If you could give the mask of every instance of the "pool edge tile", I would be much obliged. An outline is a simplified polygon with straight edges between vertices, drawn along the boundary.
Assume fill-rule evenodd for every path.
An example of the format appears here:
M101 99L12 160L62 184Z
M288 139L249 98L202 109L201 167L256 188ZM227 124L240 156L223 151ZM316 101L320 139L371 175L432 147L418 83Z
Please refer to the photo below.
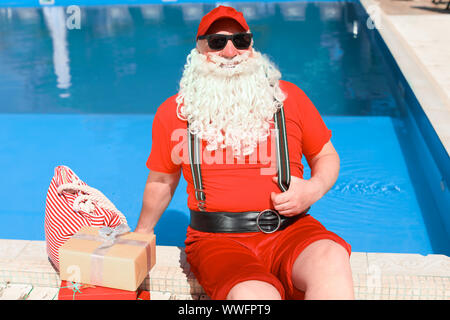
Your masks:
M432 254L425 256L418 254L408 254L404 253L400 254L388 253L368 253L368 271L374 273L378 273L381 275L397 275L399 274L411 276L423 276L446 277L450 277L450 258L444 255Z
M355 299L450 299L450 258L444 255L430 255L386 253L353 252L350 258L354 287ZM144 281L140 288L155 292L155 296L165 300L170 299L194 300L209 299L191 271L185 259L184 248L168 246L157 246L157 255L160 259ZM0 259L0 282L4 283L31 284L37 287L59 287L59 275L51 266L47 258L44 241L19 241L20 246L16 246L18 260L10 259ZM6 244L5 240L0 240L0 248ZM33 248L41 248L33 254ZM12 240L6 240L10 245Z

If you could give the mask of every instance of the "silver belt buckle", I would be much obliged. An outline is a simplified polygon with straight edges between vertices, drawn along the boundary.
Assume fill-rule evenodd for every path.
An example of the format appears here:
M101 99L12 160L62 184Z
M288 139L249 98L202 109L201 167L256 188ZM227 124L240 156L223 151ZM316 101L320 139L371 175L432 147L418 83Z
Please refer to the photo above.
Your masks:
M276 211L271 209L265 209L259 213L256 219L256 223L259 230L264 233L268 234L272 233L276 231L280 228L281 222L281 218L280 214ZM274 215L278 218L278 223L275 229L270 231L263 230L259 223L260 221L260 217L264 214L268 214L266 213L270 213Z

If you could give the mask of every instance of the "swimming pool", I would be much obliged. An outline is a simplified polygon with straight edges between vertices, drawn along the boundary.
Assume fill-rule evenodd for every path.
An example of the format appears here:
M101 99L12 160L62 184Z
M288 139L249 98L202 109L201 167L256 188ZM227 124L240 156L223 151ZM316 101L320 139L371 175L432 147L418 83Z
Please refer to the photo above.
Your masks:
M165 99L176 92L186 56L194 44L193 40L200 18L215 5L204 3L80 6L80 29L67 29L67 7L16 7L16 0L0 7L0 158L2 180L0 184L0 214L3 220L0 238L43 240L45 195L56 165L68 165L88 184L101 190L126 215L131 227L135 227L140 211L147 172L145 164L151 145L151 128L154 111ZM341 172L336 184L325 197L312 207L310 213L352 245L353 251L431 253L450 254L449 237L450 232L449 159L443 147L377 31L366 27L367 15L358 1L339 1L305 2L261 2L233 3L238 10L243 11L255 37L255 48L270 56L278 65L286 80L294 82L305 91L322 114L327 125L333 132L332 140L341 158ZM189 220L185 194L186 182L182 178L173 199L155 230L160 245L182 245Z

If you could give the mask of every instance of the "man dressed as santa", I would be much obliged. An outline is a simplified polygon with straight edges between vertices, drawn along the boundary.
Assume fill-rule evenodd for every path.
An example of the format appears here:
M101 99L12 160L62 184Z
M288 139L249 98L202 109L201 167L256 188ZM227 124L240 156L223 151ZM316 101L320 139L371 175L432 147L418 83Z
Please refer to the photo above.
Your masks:
M144 233L152 231L171 200L182 172L187 183L188 205L191 217L185 241L187 261L200 284L212 299L353 299L353 284L349 259L352 248L342 238L327 229L307 212L311 206L330 190L337 179L339 170L339 157L331 142L331 135L317 110L302 90L292 83L281 80L281 73L267 57L253 48L253 36L242 14L231 7L218 6L203 17L198 28L195 48L189 53L178 93L165 101L158 109L154 117L151 152L146 164L150 170L143 197L142 211L135 231ZM311 179L303 179L302 154L311 168Z

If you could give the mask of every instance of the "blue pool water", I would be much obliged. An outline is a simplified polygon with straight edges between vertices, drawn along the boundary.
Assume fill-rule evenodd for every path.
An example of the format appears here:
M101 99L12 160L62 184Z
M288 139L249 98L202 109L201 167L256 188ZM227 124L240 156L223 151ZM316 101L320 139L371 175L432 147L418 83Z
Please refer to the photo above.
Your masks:
M186 56L194 45L194 38L200 18L215 5L206 3L81 6L80 29L67 29L67 7L17 7L14 0L9 6L0 5L0 192L1 238L43 240L45 197L55 166L64 164L73 169L88 184L101 190L126 215L132 229L136 226L142 202L142 195L148 171L144 165L151 147L151 129L154 111L167 97L176 93ZM337 182L327 195L312 207L310 213L349 242L354 251L432 253L450 254L449 158L377 31L366 28L367 16L358 1L326 2L234 3L235 7L244 13L255 37L255 48L271 57L279 66L284 79L295 83L305 91L322 114L327 125L333 132L332 140L341 158L341 171ZM185 179L181 180L174 197L155 230L160 245L182 245L189 220Z

